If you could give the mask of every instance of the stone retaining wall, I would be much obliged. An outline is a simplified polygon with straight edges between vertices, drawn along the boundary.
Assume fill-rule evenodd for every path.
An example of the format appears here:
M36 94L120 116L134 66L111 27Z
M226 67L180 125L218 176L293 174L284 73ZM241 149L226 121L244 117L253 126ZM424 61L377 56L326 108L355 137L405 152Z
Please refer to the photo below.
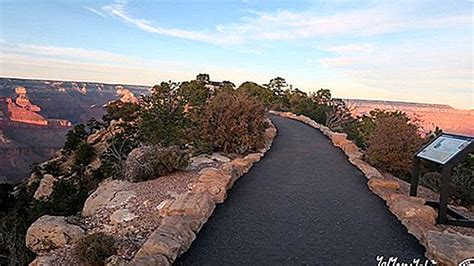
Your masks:
M193 183L189 184L188 191L161 202L158 207L161 223L148 237L136 254L131 262L126 261L115 255L107 259L107 265L171 265L179 255L183 254L190 246L196 235L214 211L216 204L223 203L227 196L227 192L237 179L249 171L252 166L262 158L265 152L269 150L277 133L275 126L268 120L271 126L265 130L265 146L257 153L253 153L241 158L229 160L218 167L206 167L200 171L198 179ZM44 215L39 218L28 230L26 237L26 244L33 251L39 255L30 265L59 265L51 251L72 246L78 240L86 234L79 226L69 224L66 217ZM127 189L129 182L114 180L106 180L89 196L84 205L82 212L83 217L91 216L99 210L112 204L119 206L127 202L131 197L135 197L134 192Z
M176 198L163 201L160 205L160 215L163 219L161 224L148 238L136 255L130 264L133 265L170 265L182 254L189 248L196 235L207 220L212 214L216 204L223 203L227 196L227 190L229 190L237 179L249 171L253 164L259 161L266 151L270 149L273 140L276 135L276 129L272 123L271 127L266 130L265 135L265 147L258 153L253 153L241 158L225 163L219 168L209 167L202 169L197 182L190 184L189 191L176 197Z
M347 134L343 133L333 132L327 127L322 125L303 115L298 115L288 112L284 112L270 111L270 113L295 120L299 121L319 130L330 139L333 145L341 149L348 158L349 162L358 168L368 179L368 186L370 190L384 200L392 213L396 216L407 229L409 233L416 237L419 241L426 249L426 256L430 259L436 261L438 265L444 265L455 266L465 259L474 257L474 237L464 235L449 228L444 230L436 225L437 212L432 208L424 204L425 200L421 198L408 196L399 192L400 185L397 181L391 180L386 180L382 174L375 168L363 160L363 154L359 148L351 141L347 139Z

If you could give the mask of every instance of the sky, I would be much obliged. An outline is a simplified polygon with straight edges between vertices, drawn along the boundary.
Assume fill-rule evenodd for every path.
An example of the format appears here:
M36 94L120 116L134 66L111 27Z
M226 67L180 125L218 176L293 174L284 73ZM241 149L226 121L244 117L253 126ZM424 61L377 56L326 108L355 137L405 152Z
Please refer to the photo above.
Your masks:
M353 1L335 0L331 1L227 0L188 1L176 0L158 1L110 0L89 1L33 0L0 0L0 76L5 77L93 81L115 83L153 85L166 80L180 81L194 79L198 73L208 73L213 81L229 80L238 85L247 80L262 84L277 76L285 78L289 84L308 92L322 88L330 89L334 97L347 98L392 100L449 104L460 109L474 109L473 62L473 1Z

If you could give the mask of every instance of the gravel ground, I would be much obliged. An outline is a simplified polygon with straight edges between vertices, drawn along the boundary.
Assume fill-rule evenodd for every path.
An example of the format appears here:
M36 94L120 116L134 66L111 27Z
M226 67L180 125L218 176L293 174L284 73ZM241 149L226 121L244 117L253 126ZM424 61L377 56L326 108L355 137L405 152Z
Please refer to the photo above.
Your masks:
M127 191L133 191L136 196L129 200L125 207L138 217L130 221L116 224L113 224L109 218L112 213L121 207L105 209L97 215L86 219L86 223L91 227L89 232L104 232L115 236L118 241L118 255L126 259L131 259L152 232L157 228L161 221L157 207L163 200L173 197L188 190L188 185L193 182L198 178L198 173L195 171L191 172L176 172L153 180L131 184Z
M188 185L198 179L198 171L188 171L186 172L177 172L148 181L130 184L126 191L133 191L136 197L132 197L125 206L108 209L104 208L97 212L95 216L84 218L71 218L70 221L79 225L86 229L88 233L97 232L102 232L116 237L117 255L125 259L130 260L146 240L151 233L157 228L161 221L157 207L163 200L173 197L188 190ZM80 264L71 256L72 247L68 246L67 247L52 251L49 255L55 256L55 265L76 265ZM109 216L115 211L122 208L127 208L138 217L130 221L117 224L112 223Z

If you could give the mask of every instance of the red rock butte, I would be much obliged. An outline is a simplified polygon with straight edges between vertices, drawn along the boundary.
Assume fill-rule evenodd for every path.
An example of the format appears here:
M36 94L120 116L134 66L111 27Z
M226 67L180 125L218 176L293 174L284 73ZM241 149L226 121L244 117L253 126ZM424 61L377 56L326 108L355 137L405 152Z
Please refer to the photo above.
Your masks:
M28 98L26 94L26 89L23 87L18 87L14 90L18 95L16 99L6 98L6 106L7 120L14 122L24 123L26 124L44 126L69 127L73 124L66 120L48 119L39 114L41 107L32 103Z

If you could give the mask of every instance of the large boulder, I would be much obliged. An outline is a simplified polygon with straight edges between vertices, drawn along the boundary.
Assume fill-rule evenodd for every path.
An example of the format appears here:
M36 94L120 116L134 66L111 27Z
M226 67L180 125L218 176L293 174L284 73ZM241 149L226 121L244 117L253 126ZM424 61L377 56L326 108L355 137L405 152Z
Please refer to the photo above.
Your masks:
M252 164L256 163L256 162L260 161L260 160L263 156L265 154L261 153L252 153L250 154L249 154L243 158L245 160L251 163Z
M135 256L134 262L141 261L143 257L158 256L162 255L166 256L171 263L175 261L176 258L187 250L196 237L193 231L186 223L182 223L180 218L174 217L165 217L158 227L149 237Z
M352 142L348 142L340 147L344 152L348 158L353 159L362 159L363 155L363 154L357 146L357 145Z
M400 183L394 180L388 180L374 177L369 180L368 183L369 188L373 189L374 188L379 187L394 190L398 190L400 187Z
M437 213L432 207L425 205L420 204L416 201L402 199L396 202L395 202L389 206L390 210L400 219L405 219L415 217L425 221L430 224L436 224Z
M124 176L126 181L137 182L147 180L161 176L176 170L185 170L188 164L189 158L188 154L175 146L166 147L152 146L143 146L132 150L128 155L125 164L125 171Z
M177 196L176 199L167 201L161 204L159 212L161 216L184 216L192 218L200 219L206 221L213 211L215 207L215 204L211 197L208 193L197 193L187 192L189 193L184 193Z
M218 153L214 153L212 154L202 154L198 156L191 157L190 160L187 170L199 170L208 167L217 167L220 165L218 164L229 162L230 160L229 158Z
M437 227L435 226L437 215L436 211L432 208L426 205L423 205L418 202L414 200L403 200L403 199L392 203L389 207L390 211L396 216L407 229L409 233L413 235L422 243L426 243L426 232L433 230L437 231Z
M191 157L190 159L190 163L188 167L188 170L192 170L199 169L206 167L216 167L218 162L214 161L209 155L205 154L200 154L202 155Z
M212 168L206 168L200 171L200 175L196 183L191 185L191 191L196 193L205 192L209 193L214 201L214 202L219 203L223 202L227 196L227 190L231 188L233 184L233 179L231 175L227 172L220 169Z
M84 230L78 226L67 223L65 217L44 215L32 224L27 231L26 236L26 245L29 249L38 254L57 248L72 244L85 235Z
M38 200L45 200L52 194L54 187L54 183L56 182L56 178L53 175L49 174L45 174L41 180L39 185L36 191L35 190L34 198Z
M330 138L334 146L341 147L346 144L348 144L350 141L347 140L347 134L343 133L334 132L328 136L330 137Z
M426 234L426 248L427 246L426 256L432 259L436 260L439 265L446 265L453 266L460 265L459 263L468 258L474 258L474 237L461 234L457 232L450 232L446 230L442 232L436 231L428 231Z
M382 174L375 168L366 162L360 159L355 159L349 158L349 161L359 169L368 179L375 178L383 178Z
M248 157L248 160L242 158L238 158L230 162L223 164L221 168L232 176L234 182L241 176L249 171L252 165L252 163Z
M270 127L265 130L264 137L266 141L270 141L276 136L277 132L276 128L272 126L273 127Z
M98 210L107 206L114 198L118 192L126 189L129 184L130 183L122 181L114 180L107 180L102 182L95 192L90 195L85 202L82 212L82 216L91 216ZM119 206L119 203L115 203L114 205Z

